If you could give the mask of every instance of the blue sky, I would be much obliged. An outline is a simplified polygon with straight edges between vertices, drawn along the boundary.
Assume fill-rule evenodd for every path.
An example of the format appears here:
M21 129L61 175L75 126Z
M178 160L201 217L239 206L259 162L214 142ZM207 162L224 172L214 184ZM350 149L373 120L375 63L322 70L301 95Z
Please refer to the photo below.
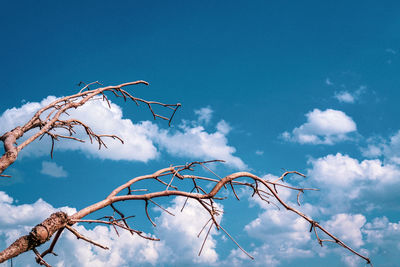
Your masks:
M337 1L330 3L318 1L250 1L154 1L147 3L136 1L89 1L85 2L24 1L19 3L1 2L0 84L3 94L0 104L0 131L4 132L24 123L36 108L52 99L79 91L78 82L98 81L109 86L136 80L147 80L151 85L130 88L138 97L170 103L183 103L170 128L161 120L153 121L150 113L144 106L140 107L111 98L114 107L110 110L100 104L76 113L101 132L114 131L124 136L127 143L123 148L111 140L107 140L110 149L98 152L90 143L80 146L69 142L57 144L54 159L50 158L48 140L32 143L6 172L14 177L0 181L0 214L12 214L12 218L0 217L0 243L2 247L59 208L80 209L105 197L112 189L128 179L174 164L218 158L228 160L227 164L215 168L221 176L244 169L265 177L279 176L285 170L297 170L309 176L304 180L293 177L287 183L322 189L304 195L302 209L358 250L369 255L376 266L394 266L399 262L400 238L399 198L400 188L400 132L398 103L400 83L400 20L398 16L400 5L397 1ZM181 265L308 266L364 266L343 249L328 245L321 249L303 221L250 198L244 189L239 203L233 197L221 203L225 212L221 222L256 259L252 261L243 256L223 234L214 232L202 258L196 256L201 243L185 225L203 226L198 222L205 216L199 212L197 220L190 212L174 219L153 210L159 226L153 230L140 205L128 204L122 209L137 215L135 223L143 230L161 237L165 241L153 244L123 235L119 240L106 227L79 226L81 231L115 248L108 253L101 252L67 235L58 243L60 257L49 257L49 262L57 266L127 266L133 262L143 265ZM29 253L15 259L15 264L34 265L34 257ZM162 203L173 211L181 204L178 200L169 199ZM296 195L282 192L289 202L294 204ZM168 225L179 229L171 235Z

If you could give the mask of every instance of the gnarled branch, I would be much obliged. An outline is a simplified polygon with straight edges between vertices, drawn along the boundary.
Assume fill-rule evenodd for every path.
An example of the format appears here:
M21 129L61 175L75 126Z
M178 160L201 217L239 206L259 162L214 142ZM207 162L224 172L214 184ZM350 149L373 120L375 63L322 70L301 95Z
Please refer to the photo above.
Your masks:
M103 140L104 137L109 137L117 139L123 143L122 139L115 135L100 135L95 133L86 123L77 119L61 120L61 115L68 114L68 110L77 108L84 105L89 101L100 95L102 100L107 102L108 106L111 107L110 103L106 95L107 92L111 93L117 97L121 97L125 100L131 100L138 105L142 103L148 107L155 119L160 118L168 121L169 126L177 110L182 104L166 104L154 101L148 101L134 96L125 89L126 87L139 84L149 85L146 81L140 81L129 82L114 86L110 86L91 89L92 85L102 85L98 82L91 83L86 85L76 94L60 98L37 111L33 117L25 124L3 134L0 138L4 145L4 149L5 153L0 157L0 176L7 176L2 174L9 166L15 162L21 150L35 140L46 135L50 137L52 141L51 151L50 154L53 155L54 145L55 141L62 139L69 139L81 142L85 141L75 137L75 126L82 127L89 138L91 142L96 141L100 148L106 145ZM172 110L171 116L164 116L156 113L153 109L154 104ZM16 144L17 140L21 138L26 132L33 129L38 129L38 131L19 145ZM69 135L61 135L54 130L63 129L67 131ZM82 82L78 85L85 84Z

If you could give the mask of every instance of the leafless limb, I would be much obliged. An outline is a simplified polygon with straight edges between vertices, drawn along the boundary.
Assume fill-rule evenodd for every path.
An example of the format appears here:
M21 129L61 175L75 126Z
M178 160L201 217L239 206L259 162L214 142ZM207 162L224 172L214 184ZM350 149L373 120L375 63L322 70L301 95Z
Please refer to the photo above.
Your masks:
M58 255L53 251L53 250L60 236L64 229L65 228L62 228L57 231L49 248L46 250L41 254L39 255L41 256L36 258L37 263L41 264L40 263L40 261L43 261L44 256L46 256L48 254L52 254L56 256Z
M84 130L91 143L96 142L100 149L102 146L107 147L103 139L106 137L116 139L123 143L123 140L118 136L110 134L97 134L84 122L77 119L62 119L62 114L69 115L68 111L84 105L89 101L97 99L98 96L107 103L111 109L111 105L105 93L110 93L119 98L126 100L131 100L138 105L141 103L148 107L154 119L159 118L167 120L169 125L181 104L166 104L154 101L148 101L134 96L125 89L133 85L143 84L148 85L148 83L142 80L125 83L115 86L100 87L91 89L94 86L101 86L100 82L95 82L87 84L80 82L85 86L76 94L56 99L55 101L37 111L33 117L23 126L19 126L3 134L0 138L4 145L4 153L0 159L0 173L1 177L9 177L2 174L17 158L20 151L36 139L40 139L48 135L51 139L50 155L53 156L55 141L66 139L82 142L85 141L75 136L75 128L80 127ZM153 106L161 106L172 111L170 116L162 116L154 111ZM38 129L38 131L19 145L16 144L17 140L21 138L24 134L33 129ZM67 135L60 134L56 129L62 129L68 133Z
M208 225L207 231L200 250L200 254L212 228L220 229L247 255L252 258L219 223L217 219L221 212L216 205L216 200L224 199L216 196L226 184L239 187L247 187L253 190L252 196L257 197L268 203L273 203L272 200L276 201L279 205L303 218L310 223L310 233L313 229L319 245L325 242L334 242L363 259L369 264L371 263L369 258L357 252L327 230L316 221L286 203L281 198L275 188L280 187L302 193L313 188L297 188L281 183L285 174L275 181L266 180L248 172L238 172L216 179L183 173L187 171L193 171L196 165L204 166L205 162L193 162L185 165L172 166L160 170L152 174L137 177L130 180L116 188L104 199L69 216L62 212L55 213L39 225L32 229L30 234L20 238L0 253L0 263L29 250L35 250L39 245L47 242L53 234L57 233L49 249L42 254L36 253L39 263L44 264L43 256L53 251L54 246L57 241L62 229L66 228L80 238L97 246L107 248L81 235L71 226L77 223L96 223L105 224L128 231L141 237L152 240L160 240L145 235L140 231L128 226L127 219L121 211L114 206L118 202L138 200L145 201L145 213L150 223L155 224L151 219L148 210L149 201L161 208L161 210L171 214L167 209L163 208L154 201L157 198L173 196L196 200L209 215L209 219L200 231L199 236ZM132 186L141 181L147 180L159 185L164 186L173 183L171 177L178 177L173 182L178 183L182 180L192 180L195 186L191 191L169 190L144 192L129 190ZM114 216L106 216L97 220L82 219L85 217L108 206L114 210ZM207 192L198 185L201 183L211 183L212 189ZM327 235L330 239L320 239L319 232ZM300 172L287 172L303 176ZM113 217L118 214L119 220ZM41 228L45 227L46 231Z
M104 249L108 250L109 248L98 243L84 236L78 232L78 231L67 224L65 227L66 228L72 233L79 239L81 239L85 241L101 248Z
M45 261L37 250L38 249L34 248L31 250L35 253L38 264L43 265L47 267L51 267L51 265L50 265Z

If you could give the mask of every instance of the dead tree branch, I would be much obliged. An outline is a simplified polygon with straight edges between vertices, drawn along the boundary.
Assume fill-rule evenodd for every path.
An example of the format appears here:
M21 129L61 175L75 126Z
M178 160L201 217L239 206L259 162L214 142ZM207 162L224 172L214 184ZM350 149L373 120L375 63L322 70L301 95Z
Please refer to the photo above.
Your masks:
M88 242L104 248L104 246L85 238L71 227L77 223L95 223L106 224L126 230L141 237L152 240L160 240L156 238L145 236L140 230L136 230L129 226L127 219L114 205L119 202L136 200L145 201L145 213L151 224L155 225L150 216L148 208L149 201L158 206L164 211L169 212L154 202L156 198L172 196L183 197L194 200L200 203L202 208L208 212L210 218L203 228L200 233L210 224L201 248L200 253L213 226L218 230L220 229L245 253L252 258L219 223L216 218L221 212L216 205L216 201L222 199L216 195L225 187L227 185L240 187L248 187L254 191L252 195L268 203L274 200L287 210L296 214L310 223L311 227L310 232L314 230L317 241L321 246L323 242L334 242L363 259L369 264L371 263L369 258L357 252L327 230L316 221L284 202L277 192L276 187L281 187L302 193L306 190L314 190L310 188L298 188L282 184L282 179L286 174L282 175L280 179L273 181L263 179L249 172L237 172L221 178L216 179L199 176L183 174L186 170L192 171L196 165L203 165L207 162L195 162L189 164L164 168L152 174L137 177L130 180L115 189L104 199L69 216L62 212L55 213L43 222L32 229L29 235L20 238L0 253L0 263L12 258L29 250L35 250L38 246L47 242L53 234L57 232L56 236L49 248L42 254L36 253L38 262L42 264L47 264L43 259L46 254L53 253L54 246L57 241L62 229L66 228L71 231L78 237ZM146 192L129 190L132 186L141 181L148 180L160 186L172 183L172 177L178 177L174 181L178 183L183 180L192 180L195 187L190 191L170 190L166 189L162 191ZM108 206L112 206L113 212L122 218L116 219L112 216L107 216L97 220L88 220L83 218ZM199 182L206 183L212 183L212 188L208 193L199 186ZM321 239L318 232L322 232L331 239ZM303 176L300 172L287 172Z
M23 126L19 126L3 134L0 138L4 145L4 149L5 153L0 157L0 177L8 177L2 174L9 166L15 162L20 151L35 140L44 136L50 136L52 143L50 155L53 156L54 144L61 139L68 139L81 142L85 142L82 139L75 137L76 133L75 128L79 127L83 128L91 143L96 142L99 146L99 150L102 146L107 147L103 140L104 137L109 137L118 140L123 143L122 139L115 135L96 134L87 124L77 119L70 119L66 120L62 119L62 115L68 115L68 111L84 105L91 100L97 99L96 97L100 96L102 100L106 102L111 109L111 105L105 93L112 93L115 97L127 100L131 100L138 105L141 103L147 106L151 112L154 119L159 118L166 120L170 124L177 110L182 105L178 104L166 104L154 101L148 101L134 96L125 89L133 85L143 84L148 85L148 83L142 80L120 84L121 85L103 87L92 89L93 86L102 85L98 82L94 82L89 84L79 83L86 85L76 94L56 99L55 101L37 111L33 117ZM170 116L162 116L154 111L153 106L161 106L171 110ZM24 134L34 128L39 130L19 145L16 143ZM62 129L67 131L68 135L61 135L57 129Z

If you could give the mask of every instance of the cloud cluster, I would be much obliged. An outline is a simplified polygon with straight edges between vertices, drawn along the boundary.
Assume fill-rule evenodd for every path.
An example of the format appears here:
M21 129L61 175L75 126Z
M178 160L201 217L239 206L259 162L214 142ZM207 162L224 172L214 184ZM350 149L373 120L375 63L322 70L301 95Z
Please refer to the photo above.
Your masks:
M197 126L181 125L179 130L175 131L159 130L152 131L152 139L158 144L160 148L167 151L171 155L198 160L209 160L218 159L225 160L229 166L239 169L245 169L247 166L240 158L233 155L237 150L233 147L228 145L228 141L226 136L230 131L230 127L225 121L221 120L216 126L216 131L211 133L207 132L203 126Z
M318 109L314 109L314 110L306 114L307 122L298 127L294 128L291 133L285 131L282 135L283 138L288 141L297 142L303 144L324 144L331 145L340 141L349 140L349 134L357 131L356 123L352 119L343 112L338 110L329 109L322 111Z
M256 218L250 222L244 227L244 231L251 237L254 242L249 252L255 259L253 262L238 249L232 250L226 262L235 266L253 265L256 266L276 266L283 265L293 260L304 258L311 258L325 253L325 248L320 249L309 231L310 227L309 223L295 213L285 210L279 209L275 206L262 200L257 197L249 197L250 205L259 207L261 211ZM296 202L296 193L290 190L279 188L278 190L280 198L293 207L298 205L292 202ZM318 208L307 203L300 207L295 207L307 214L313 216L319 213ZM263 179L274 180L279 177L268 174L263 177ZM267 189L260 185L260 189L268 191ZM251 192L247 192L247 196L251 195Z
M386 161L395 164L400 164L400 130L394 134L387 139L381 138L371 138L367 140L368 144L366 148L361 148L362 155L366 157L373 158L383 156Z
M322 216L331 216L323 223L338 236L363 253L371 256L373 260L375 256L385 251L389 254L396 254L400 248L390 241L392 237L400 236L399 223L391 222L385 217L381 218L373 218L374 211L382 212L389 207L398 210L398 197L400 185L400 167L392 161L385 162L378 159L371 160L367 159L361 161L347 155L337 154L310 160L311 167L307 173L312 185L321 189L321 193L315 202L322 207ZM342 260L348 266L358 266L363 263L356 257L343 255ZM387 257L385 261L393 263L396 259ZM367 216L372 217L370 222L366 220ZM367 246L369 251L364 250Z
M129 119L123 118L123 111L119 106L111 102L111 109L106 102L99 100L93 100L75 110L69 111L69 118L77 118L84 122L98 134L114 134L124 139L124 144L110 138L103 138L108 148L99 150L97 144L91 144L83 129L77 129L77 137L87 141L83 143L67 140L56 143L55 150L76 150L81 151L90 156L103 159L137 161L147 162L157 158L163 150L172 155L188 159L202 160L219 159L225 160L229 166L239 169L243 169L247 166L240 158L234 155L236 149L228 144L227 136L231 129L228 123L222 120L217 123L215 132L207 132L202 124L206 124L210 122L213 110L208 106L195 111L198 116L197 123L190 123L182 122L178 129L172 131L160 128L157 124L149 121L134 123ZM55 100L55 96L50 96L39 102L27 103L18 108L7 109L0 117L0 131L5 132L25 123L30 119L37 110ZM41 145L37 140L22 151L22 156L39 156L48 154L50 149L49 139L43 138ZM26 133L25 139L34 133ZM63 120L68 118L67 114L62 116Z
M311 204L303 204L300 210L315 219L322 220L321 224L332 233L363 254L372 257L384 251L387 255L396 254L400 248L395 242L400 234L399 222L391 222L385 217L372 218L368 222L366 213L371 216L373 210L384 210L388 205L397 210L397 198L400 186L400 167L392 163L385 163L378 159L372 159L359 160L337 152L337 154L309 160L310 167L307 172L307 179L300 182L301 186L319 188L320 192L306 192L303 201L312 200ZM309 257L325 257L332 254L341 259L346 266L359 266L364 263L361 259L346 252L340 247L320 248L313 235L309 233L309 223L294 214L287 211L279 211L272 206L256 198L249 201L258 205L263 211L254 219L243 228L252 238L259 241L250 252L256 259L253 265L263 265L267 263L271 266L283 265L296 258ZM279 193L282 199L291 205L296 206L293 192L280 189ZM240 266L246 264L247 259L239 254L239 250L232 250L233 265ZM272 175L265 175L265 179L274 180L278 178ZM397 260L393 258L387 261L393 263ZM296 184L299 180L293 179ZM324 239L324 234L320 234Z
M367 159L360 161L347 155L338 153L335 155L329 155L316 159L309 160L310 168L307 173L308 179L307 185L315 187L320 189L320 193L316 195L316 201L321 207L325 207L323 214L330 215L346 212L354 212L367 213L375 211L382 211L387 207L398 208L399 204L396 199L400 191L400 167L393 164L385 163L378 159L370 160Z

